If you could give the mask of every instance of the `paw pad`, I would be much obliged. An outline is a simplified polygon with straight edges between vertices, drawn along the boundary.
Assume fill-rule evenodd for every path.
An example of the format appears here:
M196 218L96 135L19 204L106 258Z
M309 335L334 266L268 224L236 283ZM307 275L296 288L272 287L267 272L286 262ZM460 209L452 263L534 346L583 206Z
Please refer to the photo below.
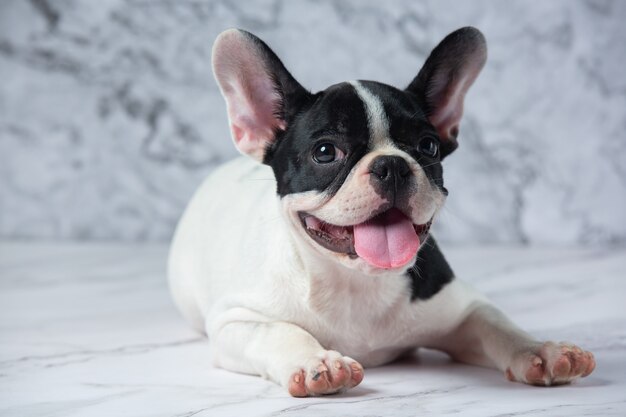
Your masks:
M565 343L558 343L547 342L527 351L518 353L513 359L511 366L506 369L505 374L508 380L543 386L566 384L578 378L588 376L595 367L595 360L592 354L583 350L577 346Z
M311 359L308 364L301 369L295 372L290 379L288 388L289 392L292 396L300 397L330 394L343 391L359 384L363 378L363 368L359 363L350 358L341 356L338 352L328 351L318 357Z

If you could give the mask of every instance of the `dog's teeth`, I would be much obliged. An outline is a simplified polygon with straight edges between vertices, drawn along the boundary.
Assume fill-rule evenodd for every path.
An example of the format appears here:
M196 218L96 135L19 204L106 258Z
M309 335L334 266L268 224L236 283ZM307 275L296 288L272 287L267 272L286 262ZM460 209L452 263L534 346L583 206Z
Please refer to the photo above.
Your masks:
M305 224L307 228L312 229L320 229L321 225L321 221L315 217L313 216L308 216L303 220L305 220Z

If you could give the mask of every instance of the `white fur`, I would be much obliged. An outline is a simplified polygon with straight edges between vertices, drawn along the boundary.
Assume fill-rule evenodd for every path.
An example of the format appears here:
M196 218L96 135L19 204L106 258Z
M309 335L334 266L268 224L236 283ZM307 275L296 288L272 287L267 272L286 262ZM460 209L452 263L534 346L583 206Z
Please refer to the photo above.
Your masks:
M478 307L487 305L483 298L457 279L427 301L410 301L410 282L406 274L407 266L393 270L377 270L359 258L353 259L321 247L306 235L297 213L302 210L332 224L347 225L366 220L384 202L370 186L368 168L371 161L378 155L398 155L408 161L419 190L410 203L412 222L421 225L433 217L444 201L444 195L429 183L422 168L388 139L388 125L379 100L357 83L353 83L368 111L373 150L358 162L334 197L314 192L286 196L281 201L275 195L276 183L271 169L246 158L238 158L220 168L205 181L191 201L180 222L173 241L169 262L170 285L176 304L194 327L207 333L212 344L216 365L239 372L261 375L287 386L293 374L328 355L328 350L339 351L348 363L354 359L367 367L387 363L407 350L420 346L436 347L474 363L505 365L511 361L512 349L499 341L493 349L493 357L477 354L475 358L456 351L456 347L485 330L480 326L468 333L460 330L472 327L464 323ZM530 339L504 322L500 327L510 341L517 334L521 345ZM497 324L490 328L491 333L499 328ZM500 340L488 334L487 339Z
M480 295L456 279L430 299L411 301L409 283L404 270L373 273L333 260L325 250L312 250L316 244L300 234L302 229L283 213L295 204L313 204L321 202L319 196L311 193L280 202L275 195L275 182L270 168L241 157L225 165L208 178L192 199L176 231L169 259L169 281L175 301L183 314L198 330L206 332L213 347L215 365L234 371L260 375L292 389L295 375L307 371L309 376L317 373L325 358L340 358L345 367L356 359L366 367L387 363L406 351L419 346L441 349L460 361L499 368L511 379L524 382L538 361L547 363L548 369L540 382L547 384L569 382L584 373L552 374L557 364L578 347L567 345L541 344L516 327ZM593 355L579 350L578 357L587 373L593 369ZM346 388L330 386L326 392Z
M218 170L201 187L192 200L177 229L170 254L170 284L177 305L196 328L206 330L210 338L233 321L268 322L279 320L296 325L313 335L324 348L336 350L352 357L366 366L375 366L387 362L411 347L427 345L456 327L464 317L466 310L478 297L459 282L453 282L427 302L410 302L409 280L403 273L393 272L370 276L329 261L326 254L310 250L310 243L304 241L295 227L285 225L278 199L274 195L275 184L270 169L243 158L238 158ZM254 369L238 368L240 372L256 373ZM254 195L254 199L239 199L239 195Z
M358 81L350 81L349 83L353 86L359 97L363 102L367 113L368 126L371 133L370 143L373 148L391 144L389 137L389 122L381 101Z

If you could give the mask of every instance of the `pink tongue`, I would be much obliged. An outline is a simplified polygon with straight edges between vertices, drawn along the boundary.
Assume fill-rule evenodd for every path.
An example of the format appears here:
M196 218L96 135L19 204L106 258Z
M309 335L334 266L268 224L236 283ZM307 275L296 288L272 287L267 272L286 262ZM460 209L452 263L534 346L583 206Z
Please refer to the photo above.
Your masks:
M392 209L366 222L354 226L354 242L357 255L378 268L394 268L403 266L413 258L419 249L420 241L410 220L397 209Z

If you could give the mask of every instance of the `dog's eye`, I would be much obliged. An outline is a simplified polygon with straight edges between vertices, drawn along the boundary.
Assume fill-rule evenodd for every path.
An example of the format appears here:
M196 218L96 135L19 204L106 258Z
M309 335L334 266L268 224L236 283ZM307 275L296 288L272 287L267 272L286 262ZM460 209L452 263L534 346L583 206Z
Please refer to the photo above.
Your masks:
M343 158L344 156L343 152L338 148L334 145L330 143L324 143L317 145L313 151L313 156L314 161L320 164L324 164L333 162Z
M418 146L419 152L428 157L433 158L437 156L438 152L439 146L437 142L434 138L430 137L424 137L420 142Z

